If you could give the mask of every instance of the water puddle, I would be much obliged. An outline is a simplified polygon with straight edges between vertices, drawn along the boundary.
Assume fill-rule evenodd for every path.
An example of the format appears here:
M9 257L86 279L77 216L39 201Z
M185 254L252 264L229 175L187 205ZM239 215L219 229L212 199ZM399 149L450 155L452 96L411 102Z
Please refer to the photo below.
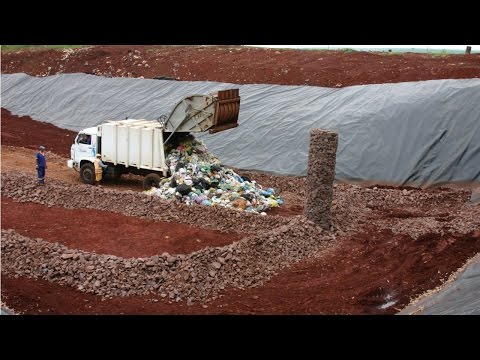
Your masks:
M397 303L397 300L390 300L394 298L393 297L391 294L387 294L384 298L385 302L386 300L387 302L383 304L378 307L380 309L386 309L392 306Z
M390 301L381 305L381 306L378 307L381 309L386 309L390 307L395 304L396 304L397 301L396 300L394 301Z

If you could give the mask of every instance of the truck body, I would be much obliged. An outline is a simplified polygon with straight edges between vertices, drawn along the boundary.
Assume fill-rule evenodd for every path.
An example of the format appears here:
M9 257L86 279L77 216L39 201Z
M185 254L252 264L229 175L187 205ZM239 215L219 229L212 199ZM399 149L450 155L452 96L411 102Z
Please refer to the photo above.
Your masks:
M165 161L165 147L177 134L208 131L214 133L238 126L238 119L240 100L238 89L230 89L207 95L192 95L180 101L168 116L163 115L157 120L138 119L108 120L94 127L84 129L80 131L71 147L71 158L67 163L68 167L78 170L83 183L91 184L95 183L94 161L96 154L101 154L102 161L108 166L105 173L117 178L126 173L131 173L144 176L143 187L147 189L153 186L158 187L161 178L169 175L169 169Z

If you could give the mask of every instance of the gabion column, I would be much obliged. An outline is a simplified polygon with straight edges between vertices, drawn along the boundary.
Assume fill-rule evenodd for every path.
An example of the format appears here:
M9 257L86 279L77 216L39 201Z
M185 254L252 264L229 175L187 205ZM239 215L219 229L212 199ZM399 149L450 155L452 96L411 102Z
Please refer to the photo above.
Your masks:
M338 140L338 133L331 131L319 129L312 129L311 134L309 152L307 178L307 186L306 199L304 209L304 214L307 218L328 231L330 227L330 211L333 194L333 183L335 176L336 155Z

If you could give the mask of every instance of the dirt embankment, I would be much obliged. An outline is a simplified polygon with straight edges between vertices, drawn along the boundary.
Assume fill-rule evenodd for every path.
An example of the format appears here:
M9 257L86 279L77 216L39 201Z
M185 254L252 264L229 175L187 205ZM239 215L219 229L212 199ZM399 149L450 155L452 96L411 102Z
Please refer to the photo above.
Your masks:
M329 87L342 87L354 85L405 82L422 80L476 78L480 77L480 54L435 56L430 54L402 53L379 53L348 51L284 50L244 47L238 46L123 46L98 46L61 51L57 50L44 50L8 52L2 54L2 73L16 73L23 72L31 75L40 76L77 72L112 77L138 77L151 78L160 76L187 81L214 81L247 84L257 83L291 85L309 85Z
M52 124L45 122L33 120L30 116L20 116L12 115L10 111L1 107L1 139L2 145L6 145L37 150L40 145L44 145L47 151L53 152L63 157L70 158L70 148L77 133L69 130L59 128Z

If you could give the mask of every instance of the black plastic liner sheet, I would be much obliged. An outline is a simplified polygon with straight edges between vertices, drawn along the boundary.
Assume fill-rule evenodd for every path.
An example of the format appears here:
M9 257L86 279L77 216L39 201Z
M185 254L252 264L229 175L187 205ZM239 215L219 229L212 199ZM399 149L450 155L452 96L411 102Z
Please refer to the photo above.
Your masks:
M84 74L64 74L46 77L32 77L25 74L6 74L1 77L2 106L17 115L28 115L35 119L52 123L59 127L74 130L94 126L106 120L119 120L129 118L157 119L160 115L169 113L177 102L192 94L203 94L231 88L240 88L241 101L238 127L214 134L201 133L196 135L204 141L209 149L227 165L243 169L257 170L283 175L306 175L310 128L320 128L338 131L339 135L336 170L336 179L350 181L375 181L400 185L426 186L442 182L480 180L480 79L444 80L354 86L336 89L310 86L254 85L241 85L203 81L191 82L126 78L107 78Z

